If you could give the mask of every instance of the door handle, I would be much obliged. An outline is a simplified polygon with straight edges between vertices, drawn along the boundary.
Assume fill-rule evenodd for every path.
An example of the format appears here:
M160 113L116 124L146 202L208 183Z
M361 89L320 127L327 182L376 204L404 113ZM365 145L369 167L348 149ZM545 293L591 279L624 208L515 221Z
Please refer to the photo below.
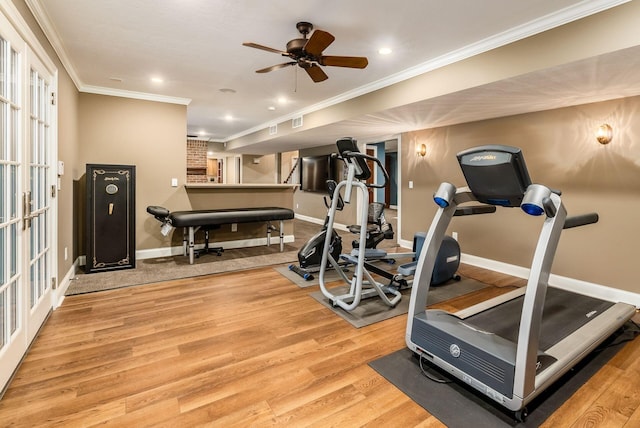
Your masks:
M38 215L32 215L32 206L31 191L23 192L23 231L32 226L31 225L33 217L34 219Z

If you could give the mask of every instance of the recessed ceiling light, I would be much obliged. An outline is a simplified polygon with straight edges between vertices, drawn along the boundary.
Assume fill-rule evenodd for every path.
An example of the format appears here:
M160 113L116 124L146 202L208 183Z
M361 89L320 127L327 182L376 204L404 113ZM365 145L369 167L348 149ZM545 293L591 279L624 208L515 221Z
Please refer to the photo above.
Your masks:
M284 97L279 97L278 99L278 103L283 104L285 104L287 101L288 100Z
M225 115L224 119L227 121L229 121L233 120L233 119L232 115L228 114L229 115Z
M275 106L270 106L266 108L270 111L272 111L276 110L276 107Z
M218 90L223 93L232 93L230 94L236 93L236 90L229 88L222 88Z
M119 83L123 82L123 79L119 77L111 77L108 79L115 82L119 82Z
M388 55L392 53L392 49L388 47L383 47L379 49L378 52L381 55Z
M151 80L153 83L162 83L163 81L163 79L159 77L152 77Z

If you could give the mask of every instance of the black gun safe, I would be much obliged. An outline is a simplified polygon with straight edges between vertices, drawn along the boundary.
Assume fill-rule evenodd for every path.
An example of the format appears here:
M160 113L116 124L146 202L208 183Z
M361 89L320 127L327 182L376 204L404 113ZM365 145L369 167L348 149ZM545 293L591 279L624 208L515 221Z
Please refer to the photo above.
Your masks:
M87 191L86 206L86 259L85 272L90 273L131 268L135 268L135 166L122 165L86 164L86 187Z

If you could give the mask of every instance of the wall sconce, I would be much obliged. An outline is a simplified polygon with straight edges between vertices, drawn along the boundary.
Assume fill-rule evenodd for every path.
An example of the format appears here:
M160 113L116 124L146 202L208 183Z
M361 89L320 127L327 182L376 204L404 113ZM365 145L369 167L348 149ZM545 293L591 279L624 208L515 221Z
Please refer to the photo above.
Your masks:
M604 145L608 144L612 140L613 132L612 128L608 123L607 125L606 123L599 126L596 133L596 138L598 142Z
M426 155L427 151L427 149L425 144L419 144L421 145L417 146L417 155L423 157Z

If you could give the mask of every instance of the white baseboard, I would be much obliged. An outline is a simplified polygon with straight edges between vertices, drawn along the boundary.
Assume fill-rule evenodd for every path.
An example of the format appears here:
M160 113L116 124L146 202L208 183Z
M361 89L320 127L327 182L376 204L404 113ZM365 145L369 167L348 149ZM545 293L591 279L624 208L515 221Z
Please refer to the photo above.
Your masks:
M640 309L640 294L634 293L624 290L613 288L605 285L588 282L558 275L551 274L549 280L549 284L554 287L608 301L629 303ZM479 257L463 253L461 256L461 262L521 278L527 279L531 269Z
M63 278L58 280L58 284L57 288L53 292L53 308L54 310L61 306L64 300L66 292L75 276L76 271L80 265L80 256L74 262ZM85 256L82 256L83 261L84 260Z
M409 249L413 248L413 243L412 239L411 241L400 239L398 241L398 245L402 247L403 248L409 248Z
M294 218L304 221L310 222L316 224L318 224L322 226L324 223L324 219L319 219L312 217L307 216L296 213ZM340 230L343 231L348 231L348 230L347 226L339 223L334 223L334 229Z

